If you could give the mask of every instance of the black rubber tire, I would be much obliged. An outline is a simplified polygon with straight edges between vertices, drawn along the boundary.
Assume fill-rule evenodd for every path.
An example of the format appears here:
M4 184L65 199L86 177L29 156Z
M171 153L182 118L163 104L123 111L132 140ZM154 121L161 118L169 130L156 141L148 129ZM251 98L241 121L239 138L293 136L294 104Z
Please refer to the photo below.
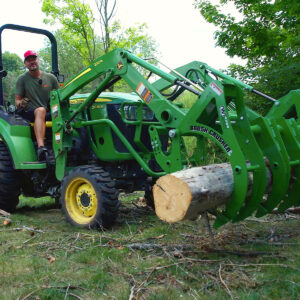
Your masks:
M115 182L111 179L109 174L100 167L96 166L85 165L73 169L63 178L61 186L61 193L60 200L62 212L65 214L67 222L75 226L91 229L100 227L109 228L114 224L118 214L120 203L118 196L119 192L115 187ZM88 206L83 205L82 200L79 205L76 197L80 197L80 189L82 189L81 194L86 194L90 200ZM84 208L90 209L92 211L91 216L85 216ZM90 193L86 193L83 187L86 184ZM91 195L94 190L95 196ZM97 205L93 204L93 201L97 203Z
M14 169L8 148L1 140L0 142L0 209L4 210L8 212L14 212L19 202L20 189L20 185L17 171Z

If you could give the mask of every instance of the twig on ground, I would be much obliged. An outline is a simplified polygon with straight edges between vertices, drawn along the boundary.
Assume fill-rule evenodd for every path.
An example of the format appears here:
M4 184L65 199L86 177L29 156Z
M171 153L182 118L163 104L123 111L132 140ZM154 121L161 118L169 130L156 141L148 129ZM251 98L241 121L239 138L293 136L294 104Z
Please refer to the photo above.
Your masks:
M137 293L141 290L142 286L144 286L147 282L152 274L156 271L156 268L153 268L149 273L143 282L138 286L137 290L136 294Z
M67 287L64 299L65 300L67 299L68 293L70 286L70 284L68 284L68 287Z
M23 296L22 300L30 299L28 298L33 295L37 292L41 290L48 289L68 289L66 290L73 289L77 289L86 290L83 288L79 287L68 284L68 286L43 286L39 288L34 290L28 294L24 297ZM78 298L76 299L81 299L80 297L74 294L72 294L72 296ZM68 294L71 295L71 293Z
M5 217L9 217L11 214L1 209L0 210L0 215L4 216Z
M271 212L274 214L282 214L289 213L296 214L300 214L300 207L292 207L294 208L290 208L282 212L279 212L278 209L275 209Z
M252 218L248 217L248 218L243 221L245 222L249 222L247 221L252 222L265 223L269 223L273 221L271 220L265 220L256 218Z
M233 299L232 293L231 292L227 285L223 279L221 273L222 268L222 264L220 264L218 274L219 272L219 277L221 282L224 286L227 292L231 299Z
M68 295L73 297L79 300L83 300L83 298L79 297L79 296L72 293L69 293Z
M0 230L0 232L7 231L31 231L40 233L44 233L45 231L40 230L32 228L25 226L21 226L23 227L9 228L4 230Z
M29 239L27 239L27 240L22 243L25 244L26 244L30 241L36 238L36 236L34 236Z
M22 300L26 300L27 299L38 291L42 289L43 288L38 288L40 289L37 289L33 291L28 294L23 298L22 299Z
M132 285L130 289L130 291L129 300L133 300L134 299L135 289L135 285Z

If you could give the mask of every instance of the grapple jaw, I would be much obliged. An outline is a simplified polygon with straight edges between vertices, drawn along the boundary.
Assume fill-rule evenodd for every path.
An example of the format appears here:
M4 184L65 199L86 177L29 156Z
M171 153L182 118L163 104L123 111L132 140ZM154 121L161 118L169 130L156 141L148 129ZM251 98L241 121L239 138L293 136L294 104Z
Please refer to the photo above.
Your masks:
M215 97L216 108L220 125L218 132L213 134L224 149L232 168L234 179L234 187L232 198L223 211L219 212L214 226L218 227L230 221L235 222L240 221L253 214L260 217L270 212L277 207L280 212L292 206L300 204L300 136L298 116L300 109L300 90L292 91L287 95L276 101L266 118L256 114L245 106L241 89L232 85L224 85L224 96ZM228 100L235 102L230 104L235 107L235 111L228 112ZM291 118L286 118L287 114Z
M264 117L253 111L245 105L243 87L239 83L226 78L222 80L214 80L210 78L202 85L203 91L196 102L185 115L176 130L176 135L172 136L169 155L164 155L158 148L156 157L162 168L168 173L184 169L188 163L192 166L203 165L205 161L206 150L204 150L206 139L213 141L223 150L232 168L234 183L232 196L223 209L218 208L216 220L214 226L219 227L230 221L238 222L254 214L260 217L270 212L276 207L281 211L300 203L300 136L298 116L300 112L300 90L293 91L275 102L269 113ZM178 159L183 152L183 147L180 141L183 136L192 136L197 138L197 148L191 160L187 163L182 157ZM157 141L159 133L153 129L152 134L153 141ZM199 76L197 76L192 80L199 81ZM168 161L168 167L163 163Z

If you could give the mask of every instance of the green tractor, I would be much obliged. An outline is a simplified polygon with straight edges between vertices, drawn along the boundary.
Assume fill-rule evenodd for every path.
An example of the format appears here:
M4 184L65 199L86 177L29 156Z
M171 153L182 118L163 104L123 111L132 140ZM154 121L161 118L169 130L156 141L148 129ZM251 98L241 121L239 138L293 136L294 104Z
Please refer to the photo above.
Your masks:
M200 62L192 62L168 73L123 49L117 49L97 59L57 90L51 91L50 108L52 119L47 132L46 143L49 153L45 162L37 161L35 140L31 125L15 113L14 109L3 107L2 85L0 80L1 109L0 114L0 208L11 212L17 207L19 194L31 197L51 196L59 200L67 221L74 225L89 228L112 226L117 217L120 204L118 197L119 191L130 192L143 189L148 204L153 206L152 187L159 177L178 171L205 165L207 157L207 140L211 141L221 149L231 167L234 181L232 196L225 206L209 209L217 215L214 226L218 227L230 221L240 221L255 213L262 216L277 207L282 210L299 203L300 187L300 135L298 118L300 98L300 91L293 91L277 101L250 86L220 72ZM275 102L267 116L263 117L245 106L243 89L250 91ZM45 34L51 39L53 72L58 77L56 40L48 31L9 24L0 27L0 33L7 28ZM184 91L197 98L189 110L175 101ZM104 92L122 79L132 91L131 93L118 93ZM78 94L79 90L94 80L98 85L88 94ZM192 155L188 156L186 138L193 138L197 145ZM6 75L0 58L0 78ZM249 192L251 174L251 187Z

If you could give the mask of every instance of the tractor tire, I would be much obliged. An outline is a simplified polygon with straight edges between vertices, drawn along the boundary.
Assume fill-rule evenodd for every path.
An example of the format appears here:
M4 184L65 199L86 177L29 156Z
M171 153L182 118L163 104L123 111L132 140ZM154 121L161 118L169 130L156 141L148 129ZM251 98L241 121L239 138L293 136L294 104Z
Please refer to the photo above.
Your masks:
M61 194L60 201L62 210L66 217L66 220L71 224L75 226L91 229L102 227L103 228L110 228L114 223L117 217L120 204L118 197L118 191L115 187L115 182L110 177L108 173L104 171L101 167L84 165L73 169L63 178L61 186Z
M11 213L14 212L19 202L20 188L21 190L17 171L14 169L11 157L9 151L7 147L4 143L0 141L0 209Z

